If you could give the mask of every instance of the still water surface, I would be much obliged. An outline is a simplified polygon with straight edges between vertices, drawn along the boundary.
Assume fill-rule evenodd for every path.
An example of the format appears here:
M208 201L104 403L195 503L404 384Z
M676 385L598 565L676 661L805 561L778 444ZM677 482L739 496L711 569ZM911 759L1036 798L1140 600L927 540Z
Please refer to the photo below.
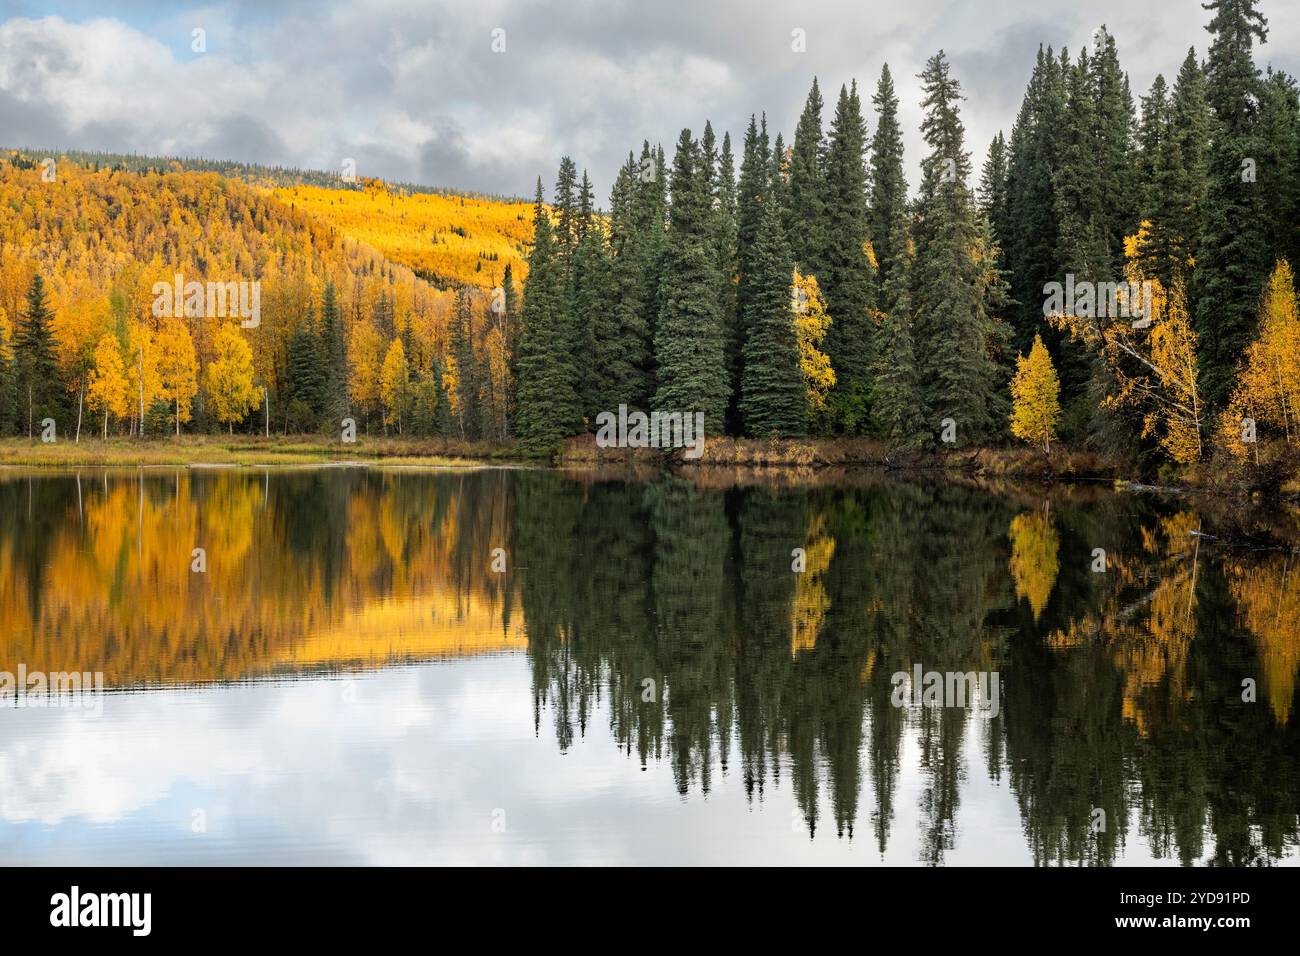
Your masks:
M89 709L20 707L0 696L0 863L692 863L975 864L1294 863L1300 850L1300 739L1294 701L1300 646L1297 558L1285 550L1243 550L1193 533L1210 526L1195 502L1082 487L978 487L857 475L800 487L711 478L633 480L526 470L447 471L327 469L0 473L0 671L102 671L107 692ZM997 674L997 709L896 704L894 674L927 671Z

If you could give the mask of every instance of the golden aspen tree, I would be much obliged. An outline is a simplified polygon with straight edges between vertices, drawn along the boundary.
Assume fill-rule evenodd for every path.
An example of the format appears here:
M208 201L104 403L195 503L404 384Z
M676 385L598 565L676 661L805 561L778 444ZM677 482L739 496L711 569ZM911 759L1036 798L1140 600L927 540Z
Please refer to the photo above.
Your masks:
M157 365L161 386L161 396L174 407L176 433L179 437L181 422L190 422L192 401L198 390L198 367L194 343L188 330L181 320L173 319L166 322L157 335Z
M92 411L103 411L102 437L106 440L109 415L120 418L129 414L132 407L130 383L122 357L120 343L114 334L103 334L94 350L86 397Z
M1103 362L1111 389L1101 402L1102 408L1134 407L1143 413L1143 437L1153 435L1176 462L1184 465L1200 459L1203 450L1201 436L1205 411L1200 397L1197 372L1197 338L1187 314L1185 289L1181 277L1166 291L1156 279L1145 279L1136 260L1136 237L1128 237L1124 245L1129 258L1125 272L1127 282L1121 285L1121 315L1080 315L1058 312L1048 316L1050 322L1093 351Z
M370 322L364 321L354 327L348 355L350 379L349 392L352 401L363 410L369 410L380 402L380 375L384 356L382 337Z
M1266 423L1280 429L1289 445L1294 442L1298 426L1297 415L1300 410L1300 325L1292 268L1286 260L1279 259L1261 296L1257 337L1247 348L1230 403L1220 419L1221 440L1238 458L1246 455L1248 443L1242 439L1250 421Z
M404 347L400 338L395 338L391 344L384 359L380 377L380 390L384 411L384 421L386 425L395 424L400 435L402 431L402 416L409 399L409 371Z
M1017 356L1017 372L1011 382L1012 406L1010 424L1013 436L1033 444L1042 444L1045 453L1049 453L1061 415L1059 399L1060 389L1059 378L1041 336L1036 334L1028 357Z
M253 407L258 397L253 381L254 375L252 349L236 327L228 323L222 325L215 338L214 348L215 358L208 364L205 382L210 401L219 422L228 423L231 434L234 422L243 419Z
M820 348L831 324L831 317L827 314L825 300L815 275L802 275L796 268L793 274L792 291L794 303L794 322L800 357L800 367L803 377L810 416L819 416L826 411L826 397L837 380L828 355Z

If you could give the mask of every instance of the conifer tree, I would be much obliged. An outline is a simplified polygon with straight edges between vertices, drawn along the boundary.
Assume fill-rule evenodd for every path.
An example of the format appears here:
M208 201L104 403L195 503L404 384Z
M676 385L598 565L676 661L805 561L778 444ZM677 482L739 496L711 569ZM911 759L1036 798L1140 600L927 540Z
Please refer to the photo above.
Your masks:
M769 202L765 206L753 258L754 267L749 334L744 346L745 357L740 408L747 433L755 437L800 436L806 432L807 405L799 349L791 307L792 260L781 229L781 211L775 203Z
M480 397L482 374L478 355L474 347L472 293L468 287L463 286L457 291L456 310L453 322L452 353L455 362L456 380L455 406L457 427L461 438L479 438L482 433L482 410Z
M621 405L644 410L648 407L650 392L650 345L645 320L645 296L641 254L642 236L635 223L635 203L637 167L630 152L627 161L620 170L612 189L609 246L604 265L607 273L605 298L594 315L595 339L590 360L594 378L589 412L614 411Z
M825 176L826 146L822 124L823 100L815 76L795 131L790 158L787 211L783 226L796 264L802 274L818 276L821 272L826 242L826 180Z
M1207 29L1214 36L1207 63L1207 98L1214 117L1208 166L1209 182L1202 220L1203 234L1195 269L1196 301L1195 325L1200 347L1201 396L1207 405L1222 408L1232 389L1235 365L1254 335L1256 299L1269 270L1268 212L1251 167L1257 171L1263 144L1258 133L1262 84L1252 56L1254 41L1265 42L1267 22L1257 9L1259 0L1212 0L1203 6L1214 14Z
M870 168L869 234L876 257L881 292L879 304L882 311L889 313L897 307L897 296L904 292L908 238L908 211L907 188L903 165L903 140L898 118L898 99L887 63L882 70L873 102L877 115L877 122L871 145Z
M294 410L294 420L290 425L296 429L316 427L323 408L327 389L326 364L323 360L319 340L310 327L305 323L297 329L290 340L288 353L284 397L286 404L286 414ZM295 403L301 403L301 409L294 409Z
M699 144L692 139L689 129L682 130L673 161L670 216L660 320L655 331L655 352L659 377L654 403L659 411L689 413L704 412L706 431L716 434L722 433L728 397L724 333L717 293L720 280L709 228L709 203Z
M1000 130L990 144L988 155L981 171L981 179L978 194L980 212L988 221L992 240L1000 251L1015 229L1008 219L1007 202L1007 150L1005 138Z
M964 128L959 115L960 85L949 74L949 66L942 51L929 59L921 78L924 92L922 134L931 151L923 162L912 291L915 312L914 341L927 409L926 425L937 437L942 420L952 418L965 442L990 438L1002 423L992 420L1002 372L995 359L1004 334L1001 320L989 313L990 285L996 278L986 233L982 230L973 197L969 189L970 159L964 145Z
M850 88L841 87L827 150L827 250L824 277L820 277L832 323L827 338L827 350L838 381L829 401L838 425L843 431L858 432L866 422L871 381L871 322L873 271L865 249L868 238L865 159L866 130L855 82Z
M28 289L25 310L21 314L14 333L14 347L16 371L16 382L20 408L29 437L40 431L44 418L52 418L61 424L65 409L65 392L56 356L56 341L53 326L54 315L49 306L43 278L39 273L34 273Z
M523 307L523 326L520 336L517 428L521 445L525 450L540 454L553 452L564 438L578 431L579 413L578 397L573 385L576 375L565 330L567 325L563 291L562 263L558 261L555 242L539 179L537 186L534 216L534 242L529 257L529 272Z
M1070 63L1064 50L1058 59L1050 48L1039 48L1036 63L1009 142L1007 221L1014 224L1013 233L1004 250L1011 279L1011 296L1016 303L1013 318L1015 348L1026 350L1042 325L1043 289L1048 282L1061 280L1065 271L1059 260L1059 243L1054 182L1059 161L1058 146L1065 110L1064 78Z
M323 293L320 326L320 345L324 374L324 392L322 398L322 410L332 417L341 416L347 405L346 390L347 381L346 340L333 280L327 283Z

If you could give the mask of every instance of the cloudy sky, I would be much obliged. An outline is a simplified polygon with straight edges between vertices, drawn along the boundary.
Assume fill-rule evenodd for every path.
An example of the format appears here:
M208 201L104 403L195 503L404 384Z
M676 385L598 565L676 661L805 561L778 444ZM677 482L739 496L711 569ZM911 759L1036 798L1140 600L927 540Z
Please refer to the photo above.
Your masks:
M738 139L751 112L767 110L772 126L790 134L814 74L831 102L840 85L855 77L871 93L882 64L888 61L899 88L913 183L920 150L917 74L927 56L943 47L967 96L964 115L977 165L996 131L1010 128L1039 42L1078 48L1102 22L1115 34L1136 92L1144 92L1157 71L1172 77L1190 45L1205 54L1207 15L1197 0L859 0L839 3L786 0L600 0L364 0L291 2L229 0L192 6L134 0L0 0L0 146L100 149L337 169L345 158L355 158L360 175L527 196L538 174L550 184L559 157L567 153L590 172L603 202L620 159L645 137L671 146L683 126L699 131L706 117ZM1259 58L1292 73L1300 66L1300 6L1289 0L1263 0L1271 35ZM806 51L792 50L794 30L804 30ZM195 30L204 30L205 52L195 52Z

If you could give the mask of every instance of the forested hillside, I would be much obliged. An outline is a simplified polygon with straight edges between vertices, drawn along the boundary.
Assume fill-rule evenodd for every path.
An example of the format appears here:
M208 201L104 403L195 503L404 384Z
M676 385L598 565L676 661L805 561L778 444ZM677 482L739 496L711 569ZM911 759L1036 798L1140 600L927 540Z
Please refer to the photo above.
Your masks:
M517 282L525 278L527 249L532 237L532 206L484 198L411 192L376 181L364 181L357 190L301 185L277 188L276 193L287 205L307 211L349 236L369 244L392 261L402 263L433 284L447 288L466 284L489 290L500 286L505 268L509 264Z
M441 291L344 232L263 190L209 172L134 173L59 163L54 179L46 180L40 163L18 154L0 158L0 433L40 434L42 419L54 418L61 438L85 432L159 435L179 430L245 427L259 431L339 430L342 417L354 416L361 431L387 429L419 434L459 434L466 409L480 410L478 384L472 399L456 368L483 366L483 422L504 422L509 371L504 311L489 312L489 296L476 290ZM173 314L158 315L155 283L173 284L178 274L185 282L257 284L260 313L254 323L178 306Z

